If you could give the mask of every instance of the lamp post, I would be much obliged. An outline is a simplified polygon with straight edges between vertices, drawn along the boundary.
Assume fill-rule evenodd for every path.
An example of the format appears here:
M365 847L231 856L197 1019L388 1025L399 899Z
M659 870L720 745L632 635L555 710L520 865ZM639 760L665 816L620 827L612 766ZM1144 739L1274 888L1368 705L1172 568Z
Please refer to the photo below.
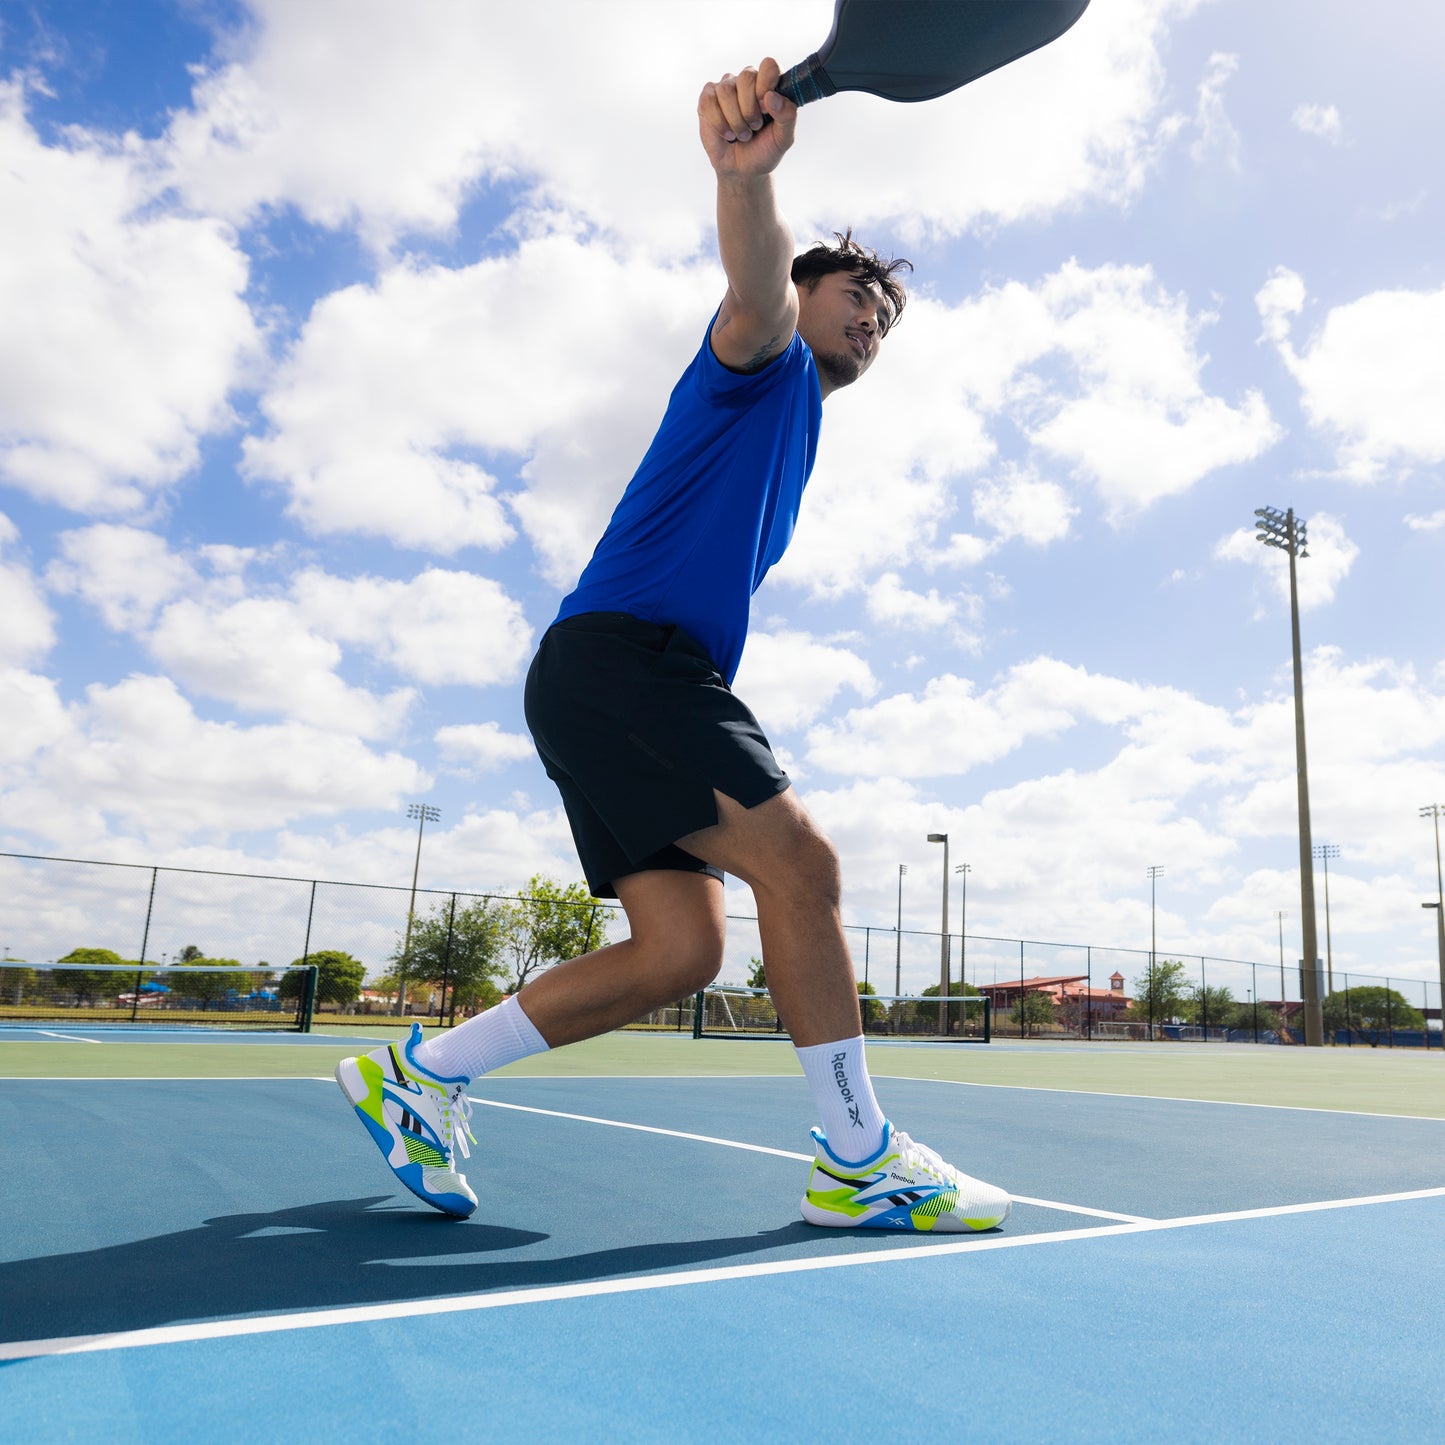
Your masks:
M1280 1006L1281 1016L1283 1019L1286 997L1283 932L1283 911L1277 911L1277 916L1279 931L1279 959L1280 981Z
M1326 932L1327 994L1333 994L1332 950L1328 871L1328 860L1340 857L1340 848L1333 844L1316 844L1313 848L1313 855L1324 862Z
M1162 866L1150 866L1146 869L1151 886L1151 942L1149 972L1149 1036L1152 1042L1154 1035L1155 982L1156 954L1156 880L1164 870Z
M949 932L948 916L949 874L949 835L945 833L933 833L926 836L929 843L941 843L943 847L942 898L940 967L940 992L939 1015L940 1032L947 1033L947 1014L950 983Z
M1294 689L1303 943L1302 992L1306 1046L1323 1046L1323 1024L1317 973L1317 928L1314 900L1305 725L1296 560L1307 555L1306 523L1289 510L1282 513L1276 508L1256 508L1257 541L1288 553Z
M954 873L961 876L961 898L960 939L961 947L960 972L961 994L965 991L966 979L966 912L967 876L971 870L971 865L964 863L955 865Z
M1441 994L1442 1043L1445 1043L1445 880L1442 876L1440 834L1440 819L1445 813L1445 805L1434 804L1419 808L1420 817L1432 817L1434 822L1437 863L1437 901L1434 906L1436 910L1438 960Z
M410 941L413 924L423 829L426 821L439 821L441 811L433 806L413 803L408 805L406 817L418 819L418 832L413 875L402 956L402 976L398 993L397 1014L404 1014L406 993L407 976L410 966Z
M898 867L898 895L896 937L895 979L895 1011L897 1008L897 1000L901 995L901 923L903 879L908 870L907 865L900 863Z

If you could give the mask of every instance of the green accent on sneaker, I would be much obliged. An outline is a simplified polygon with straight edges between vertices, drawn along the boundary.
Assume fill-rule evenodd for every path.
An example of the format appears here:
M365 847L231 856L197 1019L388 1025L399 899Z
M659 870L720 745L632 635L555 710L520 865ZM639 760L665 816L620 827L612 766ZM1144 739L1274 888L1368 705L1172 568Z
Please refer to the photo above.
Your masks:
M439 1150L423 1141L408 1137L403 1140L406 1153L411 1162L440 1169L447 1169L451 1167L446 1155Z
M855 1203L856 1190L842 1189L826 1191L817 1191L810 1188L807 1194L808 1201L815 1206L855 1218L868 1212L868 1206Z

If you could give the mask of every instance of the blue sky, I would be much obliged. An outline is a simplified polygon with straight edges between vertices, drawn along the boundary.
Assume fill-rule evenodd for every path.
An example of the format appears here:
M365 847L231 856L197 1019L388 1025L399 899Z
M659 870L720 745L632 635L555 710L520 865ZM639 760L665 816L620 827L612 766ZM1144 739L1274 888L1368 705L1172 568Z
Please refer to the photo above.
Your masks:
M1288 620L1281 557L1251 540L1256 506L1294 507L1311 525L1301 581L1315 840L1341 846L1330 880L1335 968L1433 979L1434 844L1419 805L1445 801L1445 406L1445 209L1439 175L1441 12L1422 3L1266 5L1234 0L1096 0L1073 32L1042 53L926 107L841 95L807 110L777 186L801 246L843 224L916 264L912 307L866 382L829 400L819 461L793 550L761 590L739 683L843 857L849 922L891 924L905 862L904 927L937 926L938 830L969 866L969 932L1148 948L1148 866L1158 865L1160 950L1263 961L1301 951ZM403 883L411 876L410 801L441 808L423 863L432 886L513 889L535 871L577 876L563 819L524 735L519 688L532 646L588 554L722 291L692 106L703 81L772 53L787 65L827 32L828 0L702 6L533 0L524 13L488 3L0 3L0 694L0 850Z

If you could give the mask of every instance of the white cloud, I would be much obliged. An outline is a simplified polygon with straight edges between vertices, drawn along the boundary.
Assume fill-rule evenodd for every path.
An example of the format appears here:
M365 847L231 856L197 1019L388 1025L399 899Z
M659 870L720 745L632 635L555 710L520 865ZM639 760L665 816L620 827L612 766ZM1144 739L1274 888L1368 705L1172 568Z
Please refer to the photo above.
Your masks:
M1190 148L1191 158L1200 164L1215 154L1219 154L1228 168L1235 171L1240 169L1240 137L1225 109L1224 90L1239 68L1239 56L1217 52L1210 56L1206 72L1198 87L1194 123L1198 133Z
M253 727L202 720L169 679L135 676L113 687L91 686L50 744L35 751L7 788L6 825L48 837L104 837L111 822L135 830L156 846L201 834L277 828L299 819L335 816L354 809L397 808L403 798L426 790L432 781L415 762L394 752L377 754L359 740L294 722Z
M435 739L444 757L461 768L467 776L500 769L509 763L533 757L535 749L532 740L526 734L504 733L497 722L489 721L484 723L446 726L437 731Z
M866 605L869 618L888 626L926 632L937 632L941 629L967 645L967 634L959 635L953 625L958 617L960 609L960 599L941 596L935 587L924 594L906 588L897 573L889 572L881 575L867 588ZM973 600L967 593L962 599L968 603Z
M46 655L55 644L54 618L30 569L19 561L8 561L3 558L3 551L18 539L18 531L8 517L0 512L0 665L30 663Z
M868 664L853 649L790 630L767 631L757 630L750 633L736 680L736 690L758 717L765 731L787 731L807 725L827 710L845 688L865 698L873 696L878 684Z
M339 578L312 567L291 578L286 589L248 581L245 569L259 560L250 549L208 546L196 549L195 562L171 550L162 536L137 529L104 524L66 534L47 578L56 590L77 594L97 609L108 627L134 636L178 679L194 691L252 711L291 717L310 725L373 738L395 735L409 715L418 695L408 686L381 695L349 683L341 676L346 653L384 665L412 682L482 686L514 680L530 653L532 634L518 603L491 578L431 568L406 581L373 577Z
M1300 103L1291 114L1291 122L1301 133L1323 139L1337 146L1342 139L1342 119L1336 106L1313 103Z
M993 529L999 541L1017 538L1038 547L1065 538L1078 508L1072 505L1064 489L1054 482L1043 480L1030 470L1010 465L996 478L986 481L975 488L972 500L974 516L980 523Z
M531 655L532 633L519 604L494 580L469 573L429 568L407 582L371 577L341 579L313 569L298 576L292 590L299 613L333 639L360 646L404 675L424 683L485 686L514 680Z
M400 730L416 698L412 689L395 689L382 697L344 682L337 672L343 655L336 643L305 624L304 615L285 599L252 597L220 607L185 598L166 606L146 641L151 652L170 674L198 693L229 702L246 711L288 716L316 728L368 738L391 737Z
M66 715L55 684L52 680L13 667L2 667L0 671L0 716L5 720L0 729L0 766L22 762L47 746L63 746L68 727ZM7 773L0 771L0 784L7 780ZM7 826L14 826L16 819L12 816L7 819Z
M1436 531L1445 529L1445 509L1441 509L1429 514L1407 514L1404 520L1406 525L1410 530L1419 531Z
M0 214L6 215L6 263L0 279L0 478L41 498L84 513L136 510L154 490L178 479L197 464L200 438L232 423L226 397L261 353L260 335L244 301L249 266L228 227L213 218L150 209L159 191L143 155L129 139L116 144L72 127L58 145L45 146L27 121L23 84L0 82Z
M498 13L460 0L437 0L403 14L384 0L355 0L343 27L322 7L253 0L251 23L198 78L192 108L173 119L164 153L189 204L238 221L287 202L325 226L354 225L378 249L409 232L446 233L479 180L524 185L532 208L581 216L649 252L674 258L693 252L709 225L710 189L692 118L701 83L773 52L785 65L814 51L822 38L817 14L808 7L739 0L730 7L727 54L708 27L645 0L547 0ZM790 169L791 213L810 226L834 219L845 197L857 225L906 216L921 230L955 233L985 221L1038 216L1098 194L1116 202L1136 193L1156 154L1164 75L1158 52L1167 20L1194 9L1194 0L1118 0L1093 11L1054 45L927 107L885 106L872 97L841 94L804 115L801 133L811 164ZM626 56L649 83L621 85L601 56ZM538 56L550 75L568 77L538 104ZM955 139L986 128L990 144L959 148ZM645 133L645 147L618 142ZM942 174L933 158L952 158Z
M271 430L244 445L248 475L284 486L290 512L313 532L378 534L400 545L450 554L467 545L495 549L512 541L516 533L497 495L493 457L522 458L527 491L509 500L554 573L573 581L661 416L666 394L699 344L724 282L715 264L660 273L562 235L527 240L517 251L455 271L440 267L393 266L374 284L334 292L315 308L261 405Z
M1290 268L1276 267L1254 298L1264 327L1263 338L1276 342L1287 341L1293 318L1302 311L1307 297L1303 279Z
M1191 317L1184 299L1165 294L1148 267L1102 267L1090 272L1072 263L1046 280L1037 293L1053 324L1052 344L1073 360L1082 385L1080 394L1058 399L1042 413L1031 432L1037 445L1067 460L1092 479L1115 517L1185 490L1215 469L1255 458L1274 444L1280 434L1260 393L1249 391L1237 407L1206 391L1200 378L1206 359L1198 350L1199 333L1212 316Z
M151 626L159 609L167 602L202 585L202 579L190 563L170 550L165 538L155 532L117 524L98 524L59 535L59 555L46 571L47 584L61 594L78 596L97 609L109 629L131 633Z
M1445 286L1430 292L1398 290L1378 291L1332 309L1301 352L1290 342L1285 318L1301 308L1304 283L1281 269L1257 297L1267 332L1299 385L1302 405L1312 424L1335 440L1340 473L1349 480L1372 483L1391 471L1445 462L1445 408L1440 405L1438 378L1445 374Z

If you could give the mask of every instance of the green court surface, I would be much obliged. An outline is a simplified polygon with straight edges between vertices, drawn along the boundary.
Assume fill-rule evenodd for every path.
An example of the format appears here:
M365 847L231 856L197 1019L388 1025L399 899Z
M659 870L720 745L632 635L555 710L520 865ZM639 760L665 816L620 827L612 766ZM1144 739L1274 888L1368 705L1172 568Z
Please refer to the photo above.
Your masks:
M1445 1055L1432 1051L1334 1047L1318 1050L1237 1044L1056 1044L998 1041L989 1046L869 1043L869 1059L874 1078L948 1080L971 1084L1445 1118ZM330 1030L280 1041L249 1042L235 1036L158 1038L157 1033L107 1039L102 1030L78 1039L56 1037L0 1040L0 1078L279 1078L329 1075L339 1058L376 1046L376 1040L401 1036L400 1030L373 1028L366 1031ZM617 1033L510 1065L499 1075L540 1077L800 1075L793 1050L781 1041L694 1040L689 1036Z

